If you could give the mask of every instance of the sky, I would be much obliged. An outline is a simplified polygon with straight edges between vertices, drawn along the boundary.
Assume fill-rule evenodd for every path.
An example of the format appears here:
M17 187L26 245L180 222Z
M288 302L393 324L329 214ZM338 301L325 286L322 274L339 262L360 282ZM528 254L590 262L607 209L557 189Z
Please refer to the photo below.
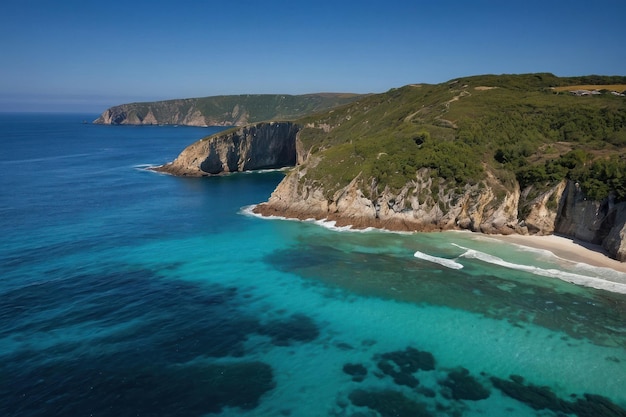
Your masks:
M109 2L86 0L5 0L0 7L0 112L30 111L100 113L111 106L131 102L235 94L300 94L320 92L377 93L412 83L439 83L463 76L486 74L551 72L559 76L590 75L626 75L626 0L536 0L514 1L450 0L270 1L202 1L198 0Z

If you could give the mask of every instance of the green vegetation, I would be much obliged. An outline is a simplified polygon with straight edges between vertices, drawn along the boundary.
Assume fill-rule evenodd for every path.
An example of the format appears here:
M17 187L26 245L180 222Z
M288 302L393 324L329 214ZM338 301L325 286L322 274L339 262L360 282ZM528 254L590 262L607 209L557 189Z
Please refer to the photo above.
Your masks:
M152 113L159 124L180 124L185 116L198 113L206 119L207 124L243 124L274 120L292 120L310 114L320 112L349 103L362 96L354 94L328 93L293 95L267 94L257 95L229 95L198 98L180 99L152 102L131 103L111 108L118 109L132 122L144 120L148 114Z
M332 94L287 95L254 95L220 96L197 99L196 107L206 116L218 116L231 112L238 106L239 113L244 112L249 114L249 123L272 120L287 120L323 111L351 102L359 96L352 94Z
M557 92L554 87L585 85L613 85L626 84L626 77L608 77L596 76L560 78L550 74L526 74L522 75L489 75L463 78L437 85L411 85L389 91L383 94L360 97L354 102L321 115L305 117L297 121L304 127L300 134L303 145L319 158L319 164L307 171L306 178L324 184L330 194L359 175L369 184L370 179L381 186L397 190L416 177L417 171L426 167L432 177L443 179L447 186L457 188L466 184L476 184L486 179L489 172L506 185L516 178L522 187L532 186L539 192L565 178L578 181L589 198L601 199L613 192L618 200L626 200L626 98L607 93L593 96L579 97L567 92Z

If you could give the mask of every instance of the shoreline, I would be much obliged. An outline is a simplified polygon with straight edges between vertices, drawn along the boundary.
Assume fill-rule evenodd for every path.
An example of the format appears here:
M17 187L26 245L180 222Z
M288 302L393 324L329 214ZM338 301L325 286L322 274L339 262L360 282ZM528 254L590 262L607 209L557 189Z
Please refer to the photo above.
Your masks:
M547 250L559 258L572 263L584 263L595 267L606 268L626 274L626 262L621 262L609 256L607 252L601 246L559 235L524 235L512 233L507 235L501 234L491 234L466 230L467 232L513 244L540 250ZM459 229L444 229L423 227L420 231L401 221L397 222L389 221L384 224L380 222L367 222L352 224L348 221L356 219L346 219L340 216L322 216L322 214L305 216L296 210L289 211L276 209L264 203L253 205L251 212L260 217L271 218L280 218L304 221L313 219L317 220L334 221L337 227L350 227L356 230L362 230L370 228L394 232L425 233L451 231L463 231Z
M419 231L411 228L409 224L402 222L384 222L386 227L370 222L357 222L356 226L340 216L327 216L305 216L298 212L292 213L274 209L260 204L249 206L249 214L262 218L271 219L283 219L299 221L332 222L333 229L355 231L382 230L394 233L415 233L456 232L473 234L479 237L518 246L529 250L544 251L548 252L557 259L574 267L573 272L567 268L558 273L556 278L584 287L589 287L620 294L626 294L626 262L621 262L609 256L602 246L559 235L549 235L545 236L512 234L492 234L460 229L423 228ZM590 275L584 269L584 265L600 269ZM581 272L576 272L579 264L583 268ZM549 276L553 275L552 270L546 270ZM545 275L540 272L536 275Z
M546 250L552 253L559 258L574 263L583 263L597 267L608 268L619 272L626 273L626 262L621 262L608 256L607 252L600 246L563 236L555 235L540 236L512 234L510 235L484 235L501 241L528 247L535 249Z

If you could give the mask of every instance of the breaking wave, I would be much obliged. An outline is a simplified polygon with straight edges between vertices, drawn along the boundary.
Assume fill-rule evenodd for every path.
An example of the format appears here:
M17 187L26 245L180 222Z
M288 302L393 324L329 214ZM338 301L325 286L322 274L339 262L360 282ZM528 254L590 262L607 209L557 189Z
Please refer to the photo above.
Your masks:
M462 269L463 265L451 259L443 258L434 256L418 251L414 252L414 257L431 262L444 266L451 269Z
M496 256L461 246L453 243L453 245L466 251L458 257L469 259L475 259L487 263L507 268L531 273L535 275L559 279L571 283L604 290L626 294L626 283L611 281L603 278L579 274L552 268L542 268L536 266L512 263Z

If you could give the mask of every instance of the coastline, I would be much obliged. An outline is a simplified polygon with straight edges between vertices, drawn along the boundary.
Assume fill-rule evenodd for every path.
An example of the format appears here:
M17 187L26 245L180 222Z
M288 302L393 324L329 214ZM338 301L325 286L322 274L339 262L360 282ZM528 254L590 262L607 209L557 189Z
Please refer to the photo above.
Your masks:
M267 208L259 210L259 204L248 206L242 210L245 214L261 218L313 222L321 226L340 231L363 232L370 230L378 230L396 233L413 233L456 232L473 234L478 237L506 243L535 251L546 251L556 258L563 268L553 269L544 269L526 265L516 265L515 260L506 262L504 266L531 272L537 275L541 275L560 279L582 287L589 287L615 293L626 294L626 262L621 262L610 257L600 245L595 245L558 235L547 235L543 236L512 234L508 235L498 234L490 234L457 229L424 230L420 231L410 230L400 227L393 229L376 227L370 224L366 227L355 227L344 222L339 223L328 218L318 219L312 216L306 218L302 215L296 216L286 216L282 213ZM587 268L594 268L590 272Z
M598 267L609 268L626 274L626 262L621 262L608 256L607 252L600 246L559 235L551 235L541 236L512 234L510 235L485 235L505 242L515 244L532 248L550 251L556 256L567 261L578 263L583 263Z
M600 245L596 245L559 235L544 235L498 234L493 234L468 231L489 238L496 239L500 241L536 249L549 251L559 258L572 263L582 263L601 268L608 268L626 274L626 262L621 262L609 256L607 252ZM266 203L260 203L251 208L251 212L260 217L273 217L300 220L318 220L334 221L337 227L348 227L358 230L372 228L396 232L423 233L460 229L443 229L435 227L427 227L415 228L415 224L408 224L402 221L389 221L385 222L359 219L349 219L339 216L329 216L324 213L305 215L297 210L278 210Z

